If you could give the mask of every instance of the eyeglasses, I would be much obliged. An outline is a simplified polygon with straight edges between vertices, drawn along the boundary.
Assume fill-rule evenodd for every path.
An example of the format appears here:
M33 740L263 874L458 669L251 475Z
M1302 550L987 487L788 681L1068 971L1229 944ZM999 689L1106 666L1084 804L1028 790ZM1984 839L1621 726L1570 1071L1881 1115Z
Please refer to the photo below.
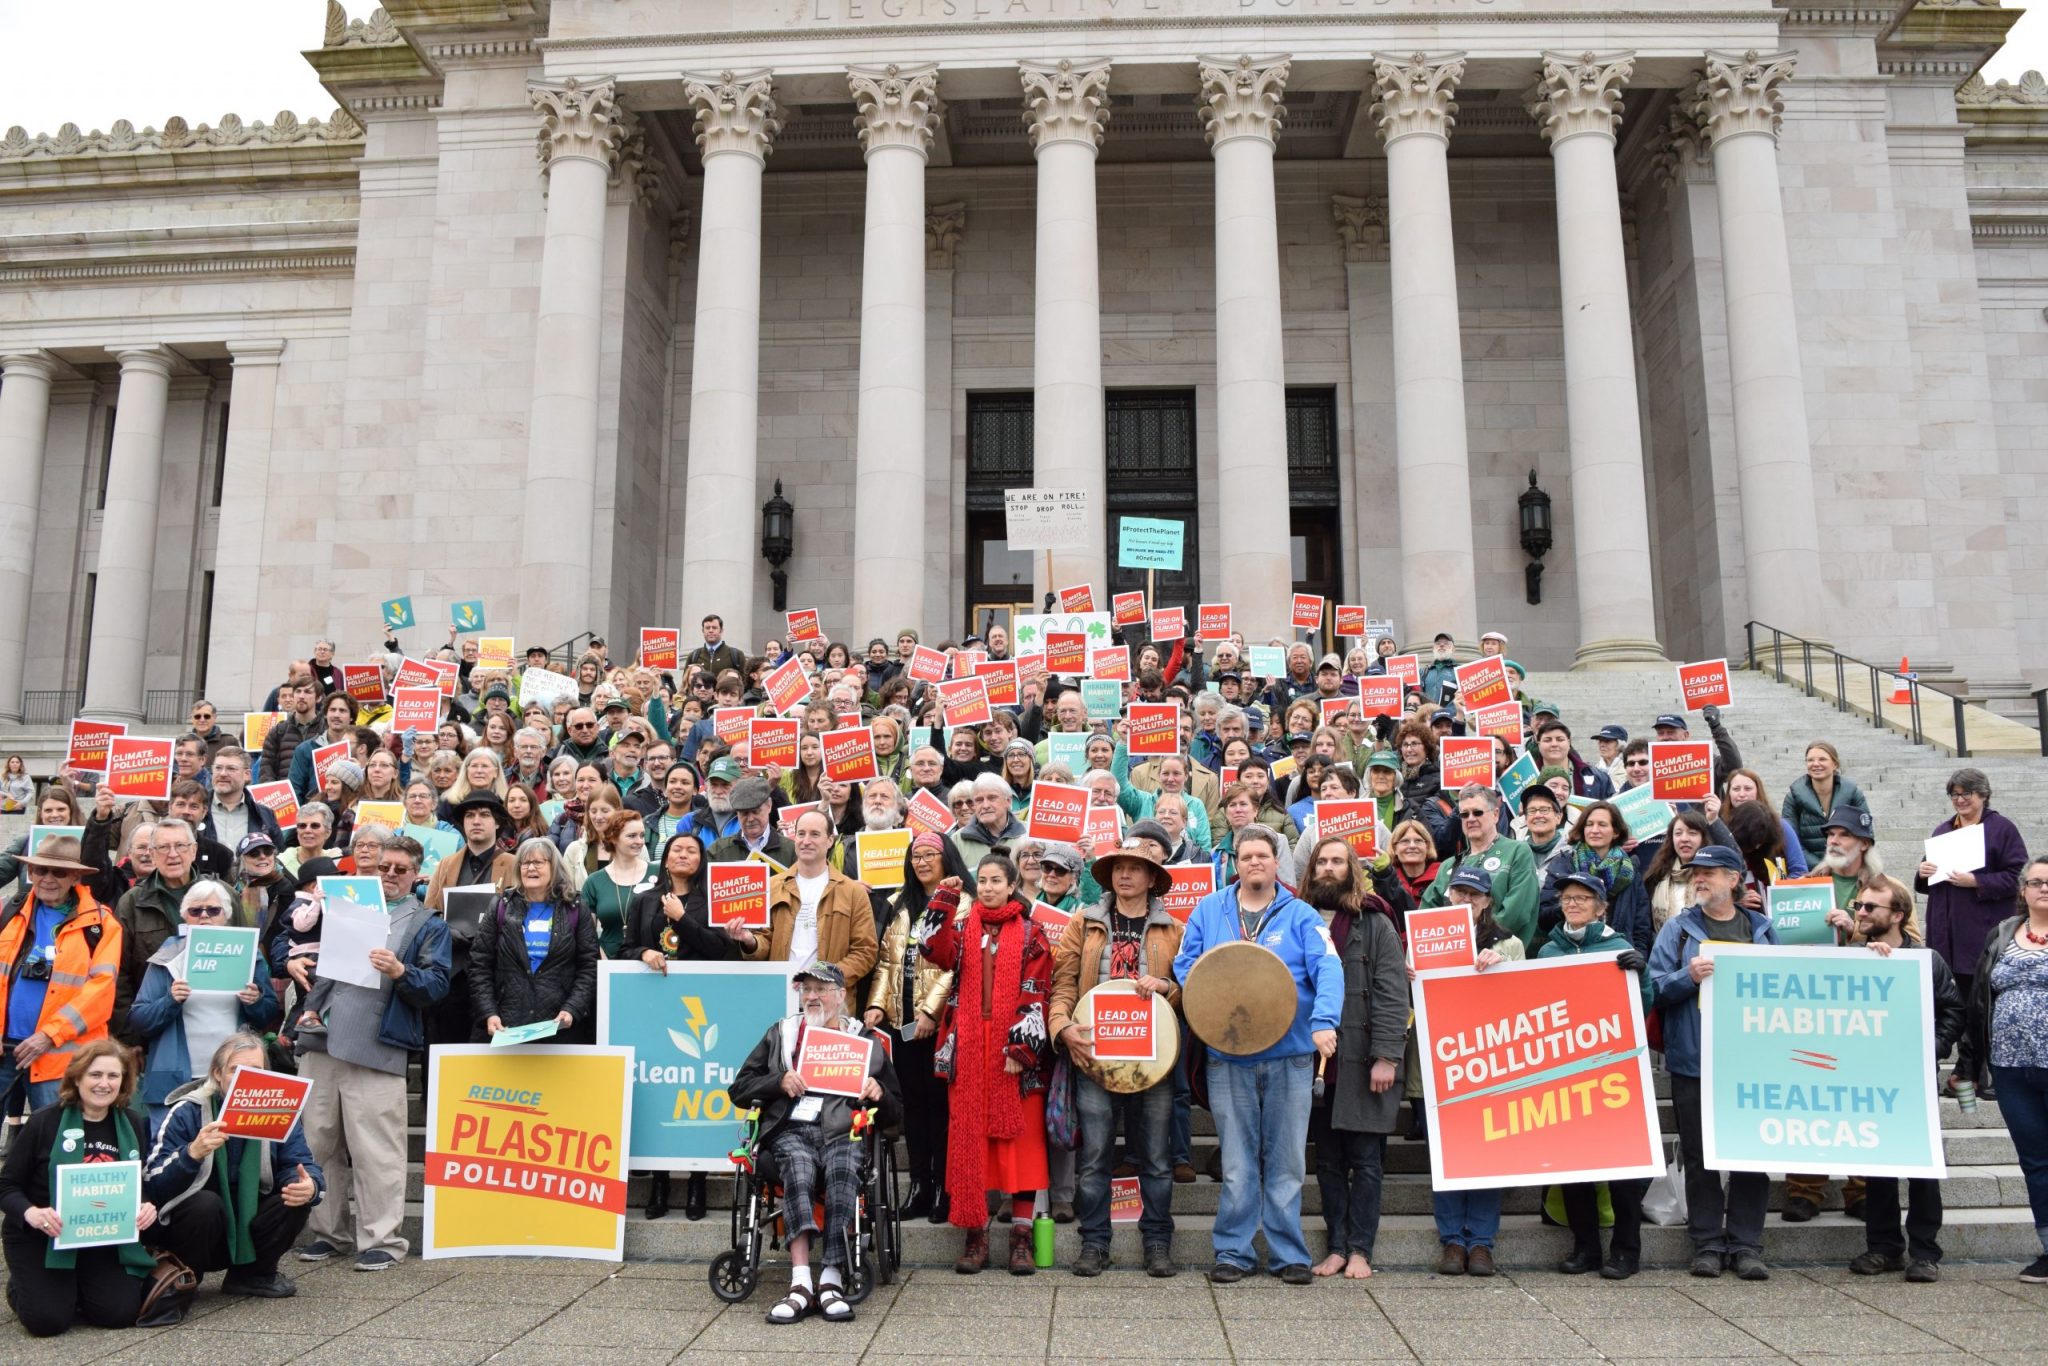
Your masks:
M415 872L410 862L384 862L380 864L380 873L387 876L410 876Z
M551 866L546 860L533 860L529 861L522 861L517 865L522 871L531 870L551 871Z
M161 842L153 843L154 850L158 853L189 851L196 847L194 841Z
M1461 810L1459 814L1462 820L1485 819L1490 813L1483 809L1472 809L1470 810Z
M2023 884L2024 888L2030 891L2048 891L2048 880L2038 879L2027 879Z
M208 712L196 712L192 714L192 720L196 722L207 721L214 719L214 713Z
M183 913L189 917L218 918L226 918L229 913L227 907L214 905L186 906Z
M1860 912L1868 912L1889 911L1891 908L1888 902L1858 899L1848 903L1848 908Z
M596 721L588 722L570 722L568 728L572 730L585 730L594 729L598 726Z

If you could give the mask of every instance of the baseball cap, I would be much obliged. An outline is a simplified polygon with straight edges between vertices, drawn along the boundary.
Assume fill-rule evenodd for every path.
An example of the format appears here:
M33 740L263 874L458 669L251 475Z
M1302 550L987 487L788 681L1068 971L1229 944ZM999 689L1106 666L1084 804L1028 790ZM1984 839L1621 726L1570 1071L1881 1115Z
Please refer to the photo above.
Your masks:
M275 850L275 844L268 834L262 831L252 831L243 837L236 848L238 856L247 854L255 850Z
M1454 713L1449 708L1439 708L1432 714L1431 721L1432 725L1438 722L1455 723L1456 718Z
M793 981L812 980L843 988L846 984L845 973L837 963L817 962L794 974Z
M1508 642L1508 636L1498 631L1486 631L1480 637L1481 644L1487 641L1499 641L1504 647Z
M1400 772L1401 766L1397 756L1390 751L1381 750L1373 753L1367 761L1367 769L1380 768Z
M1325 669L1333 669L1341 671L1342 667L1342 661L1336 653L1328 653L1321 658L1316 667L1318 671Z
M1463 867L1454 873L1449 884L1450 888L1463 888L1491 896L1492 878L1490 873L1480 868Z
M1685 718L1679 714L1659 714L1653 721L1653 729L1672 728L1683 730L1689 730L1689 725Z
M1603 904L1609 899L1607 886L1597 875L1582 871L1576 871L1563 875L1558 881L1560 890L1567 885L1580 887L1592 893Z
M1450 642L1454 643L1454 638L1450 633L1441 631L1433 637L1433 642Z
M1519 805L1525 813L1531 800L1548 801L1561 815L1564 805L1547 783L1539 780L1530 783L1524 787L1520 795Z
M1611 723L1603 726L1595 732L1593 738L1597 741L1607 741L1626 744L1629 739L1629 734L1626 729Z
M729 784L739 782L746 774L738 761L728 756L722 756L712 762L706 774L706 781L722 781Z
M1836 806L1822 828L1824 832L1831 829L1841 829L1858 838L1874 841L1874 825L1870 812L1845 804Z
M1701 847L1693 858L1691 866L1695 868L1719 868L1739 872L1747 871L1738 850L1725 845L1712 844Z

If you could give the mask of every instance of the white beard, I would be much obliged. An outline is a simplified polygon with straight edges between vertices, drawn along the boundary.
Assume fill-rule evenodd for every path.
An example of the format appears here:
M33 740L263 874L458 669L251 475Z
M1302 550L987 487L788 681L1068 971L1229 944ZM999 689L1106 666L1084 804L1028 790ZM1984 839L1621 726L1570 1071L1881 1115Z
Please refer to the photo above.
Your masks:
M865 829L872 831L887 831L901 827L893 808L864 809L863 818Z
M710 809L713 814L721 818L728 816L731 812L729 798L712 795L707 797Z

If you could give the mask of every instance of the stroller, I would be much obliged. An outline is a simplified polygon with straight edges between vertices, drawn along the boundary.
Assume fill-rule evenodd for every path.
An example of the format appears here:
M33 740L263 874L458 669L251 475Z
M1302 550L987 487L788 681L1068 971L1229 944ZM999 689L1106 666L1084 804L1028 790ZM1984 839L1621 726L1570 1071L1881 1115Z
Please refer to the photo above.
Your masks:
M743 1142L728 1155L735 1168L735 1192L731 1216L731 1247L714 1258L709 1270L710 1286L717 1298L728 1304L747 1300L759 1282L764 1246L782 1248L787 1232L782 1214L782 1190L772 1154L760 1144L760 1110L746 1112ZM856 1111L854 1129L847 1139L861 1144L860 1181L853 1228L846 1230L846 1298L855 1305L864 1301L877 1283L891 1284L901 1263L901 1222L897 1210L897 1172L893 1141L879 1131L873 1107Z

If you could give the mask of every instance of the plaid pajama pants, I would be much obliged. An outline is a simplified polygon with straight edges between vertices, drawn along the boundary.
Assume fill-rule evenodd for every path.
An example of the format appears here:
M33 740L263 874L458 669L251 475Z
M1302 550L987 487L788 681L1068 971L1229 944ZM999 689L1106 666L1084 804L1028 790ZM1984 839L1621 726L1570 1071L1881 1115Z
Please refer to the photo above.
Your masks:
M860 1186L861 1145L844 1134L825 1134L817 1124L787 1124L773 1136L769 1147L778 1167L783 1190L783 1211L787 1238L805 1234L830 1234L812 1241L812 1261L844 1270L848 1262L844 1243L853 1226ZM821 1168L824 1187L825 1228L821 1231L813 1214Z

